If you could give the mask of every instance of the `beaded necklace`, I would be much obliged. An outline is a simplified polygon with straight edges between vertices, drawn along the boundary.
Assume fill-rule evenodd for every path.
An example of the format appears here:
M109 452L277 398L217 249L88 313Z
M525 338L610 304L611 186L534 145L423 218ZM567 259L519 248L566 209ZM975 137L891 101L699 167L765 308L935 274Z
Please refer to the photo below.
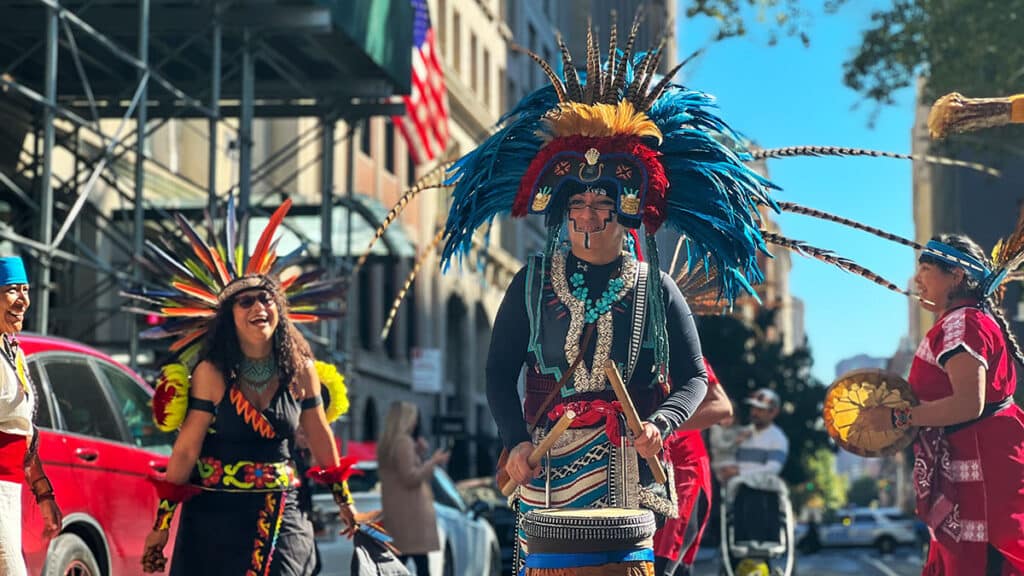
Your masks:
M599 317L611 310L612 306L624 296L622 289L624 285L624 281L621 276L609 280L606 288L596 302L589 298L589 290L585 285L584 275L577 270L569 279L572 290L572 295L584 304L585 315L584 320L587 325L596 322Z
M244 356L239 367L241 376L247 385L257 393L261 393L269 386L271 379L277 372L276 358L271 354L263 359L251 359Z

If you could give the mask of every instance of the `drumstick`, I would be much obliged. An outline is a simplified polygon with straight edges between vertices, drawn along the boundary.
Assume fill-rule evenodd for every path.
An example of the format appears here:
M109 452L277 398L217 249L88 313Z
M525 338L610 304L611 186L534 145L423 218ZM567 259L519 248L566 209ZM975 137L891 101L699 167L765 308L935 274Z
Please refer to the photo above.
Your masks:
M614 361L609 360L605 368L605 372L623 409L629 427L635 437L640 437L642 433L642 426L639 416L622 380L618 369ZM668 479L657 454L646 458L655 479L658 483L665 483Z
M940 139L951 133L965 132L1015 123L1024 123L1024 94L1000 98L967 98L955 92L938 99L932 107L927 121L932 138Z
M547 453L562 434L568 429L572 422L576 417L576 413L572 410L566 410L553 427L540 443L532 451L528 458L528 463L531 469L539 464L542 457ZM502 494L509 497L515 489L518 483L515 480L510 478L506 484L502 487Z

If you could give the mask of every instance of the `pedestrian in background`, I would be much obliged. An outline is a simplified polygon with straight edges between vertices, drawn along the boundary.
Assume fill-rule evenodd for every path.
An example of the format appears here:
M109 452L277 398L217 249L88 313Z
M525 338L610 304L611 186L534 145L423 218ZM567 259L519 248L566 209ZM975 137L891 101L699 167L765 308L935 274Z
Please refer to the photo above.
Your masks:
M402 555L399 559L404 563L412 558L418 576L430 576L427 554L440 549L440 544L431 482L435 466L447 464L450 454L442 450L435 451L429 458L425 458L426 448L425 442L417 432L421 426L419 409L411 403L396 401L391 406L385 422L384 431L378 443L378 463L382 497L383 525L393 538L393 543Z

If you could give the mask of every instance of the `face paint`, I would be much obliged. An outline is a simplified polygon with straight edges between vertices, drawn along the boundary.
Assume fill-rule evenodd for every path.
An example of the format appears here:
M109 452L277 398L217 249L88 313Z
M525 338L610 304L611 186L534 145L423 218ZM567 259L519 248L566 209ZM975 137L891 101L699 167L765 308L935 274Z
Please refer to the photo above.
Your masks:
M604 232L613 218L615 211L615 202L607 196L603 189L591 188L584 193L570 197L568 205L568 220L572 223L573 231L584 235L584 245L585 249L590 249L590 235Z

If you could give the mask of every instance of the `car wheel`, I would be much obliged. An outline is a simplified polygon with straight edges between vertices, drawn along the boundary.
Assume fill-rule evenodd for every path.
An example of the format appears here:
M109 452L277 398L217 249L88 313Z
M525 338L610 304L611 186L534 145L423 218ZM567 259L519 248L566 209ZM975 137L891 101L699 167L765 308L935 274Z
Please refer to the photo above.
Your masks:
M58 536L53 541L46 564L45 576L102 576L94 556L92 552L83 540L75 534L66 533Z
M881 554L886 555L890 554L894 551L895 547L895 541L892 537L888 536L882 536L877 540L875 544Z
M444 553L444 563L442 572L442 576L456 576L455 565L454 559L450 547L446 547Z

